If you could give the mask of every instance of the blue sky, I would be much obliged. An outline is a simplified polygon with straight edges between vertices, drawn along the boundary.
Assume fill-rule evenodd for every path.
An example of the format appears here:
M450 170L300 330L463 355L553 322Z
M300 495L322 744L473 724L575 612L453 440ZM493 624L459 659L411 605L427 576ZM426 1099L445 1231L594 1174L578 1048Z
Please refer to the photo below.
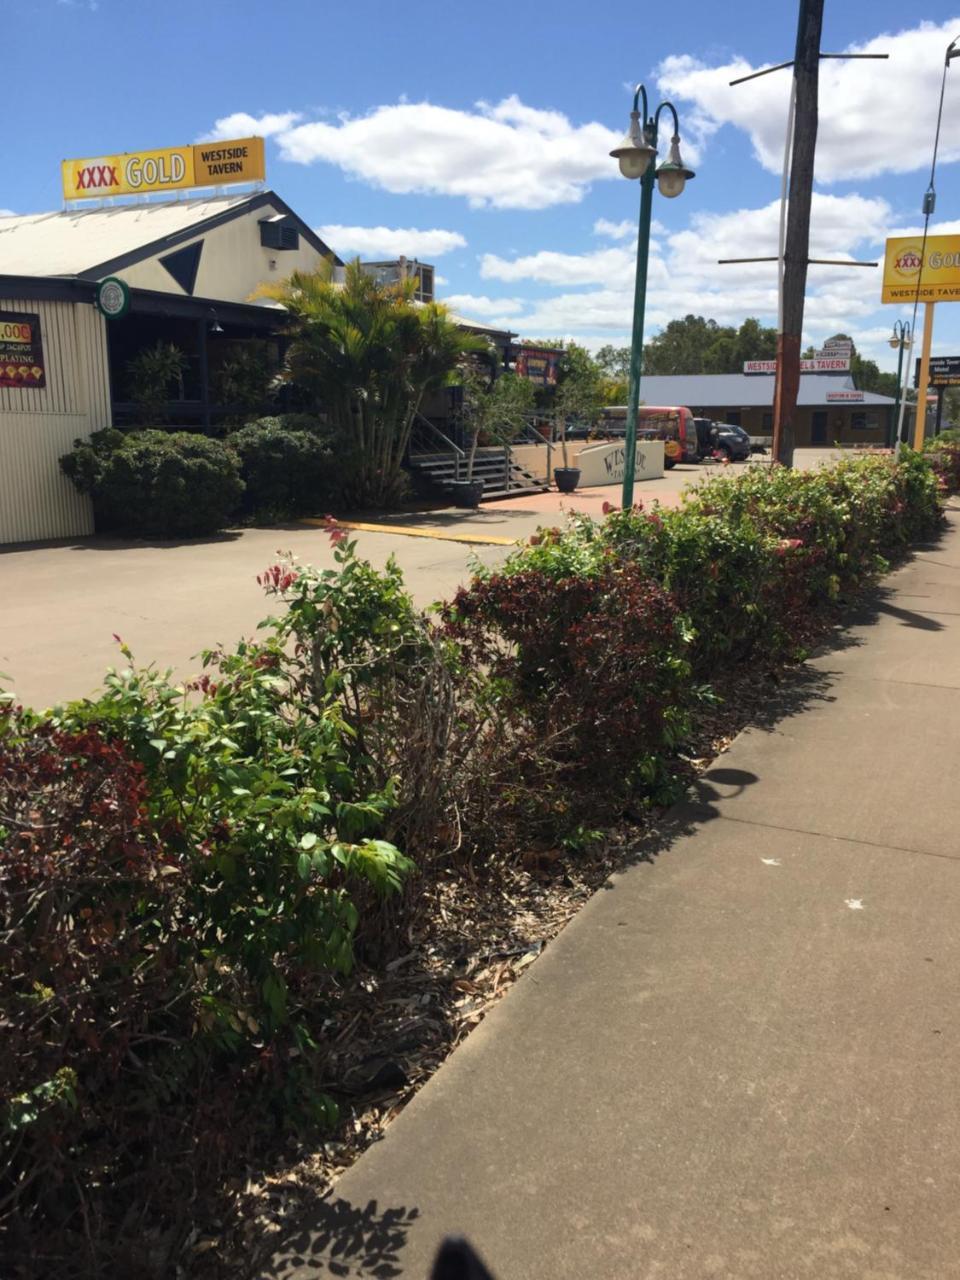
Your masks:
M698 174L679 200L656 199L647 332L690 310L736 324L748 314L775 321L775 267L716 267L716 258L775 252L779 175L789 78L787 71L730 91L730 77L792 55L797 10L793 2L685 0L652 9L606 1L507 9L466 4L241 0L19 0L15 57L5 67L5 100L18 106L16 161L3 167L0 208L26 213L59 207L59 159L250 133L267 133L268 182L344 256L390 257L402 252L435 263L443 282L438 289L462 314L502 324L526 336L571 335L592 345L625 341L630 324L638 185L621 179L607 153L627 123L630 84L643 79L656 99L668 94L679 108L685 157ZM828 51L862 48L890 53L888 63L823 63L821 128L812 240L817 256L877 258L886 234L915 228L928 173L943 50L960 28L960 3L926 2L913 12L891 0L827 0L823 47ZM843 328L888 368L894 356L883 341L900 309L879 306L880 271L821 268L811 273L805 336L814 343ZM960 231L960 61L950 69L938 175L937 228ZM934 350L960 352L960 305L939 307Z

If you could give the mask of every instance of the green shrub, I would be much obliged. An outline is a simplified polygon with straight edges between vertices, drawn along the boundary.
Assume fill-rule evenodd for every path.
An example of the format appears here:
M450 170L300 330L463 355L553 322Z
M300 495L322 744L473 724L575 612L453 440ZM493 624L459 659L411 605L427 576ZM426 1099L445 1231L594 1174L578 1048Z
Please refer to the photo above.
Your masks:
M675 797L677 765L706 692L699 684L749 661L781 666L902 548L935 532L942 518L931 455L904 451L900 458L853 459L814 473L758 470L706 483L676 511L633 509L543 532L496 569L479 573L435 621L415 608L394 561L382 571L359 559L346 533L331 526L337 567L321 571L278 562L259 579L287 608L261 625L262 640L205 656L205 673L185 691L151 668L111 673L100 696L42 716L0 709L0 961L7 978L0 995L0 1199L27 1223L33 1245L52 1224L61 1240L110 1240L130 1206L130 1185L144 1202L161 1176L182 1205L179 1162L220 1164L253 1122L330 1123L338 1060L329 1042L342 1034L342 985L358 951L373 964L417 935L400 916L436 893L438 864L452 882L465 862L472 881L491 870L486 861L544 848L572 858L595 838L597 823ZM94 487L104 460L125 454L129 442L110 432L70 455L78 482ZM417 846L419 877L404 853ZM101 1257L87 1274L111 1274Z
M249 514L264 517L285 517L308 511L316 512L328 506L334 493L333 475L336 463L334 451L313 420L307 419L313 429L292 425L303 420L302 415L288 415L281 418L264 418L246 425L229 436L226 443L239 457L244 484L243 511Z
M93 1208L101 1232L108 1238L114 1184L149 1183L182 1154L213 1168L228 1150L229 1127L330 1125L337 1112L316 1065L337 1008L338 980L351 971L361 910L379 919L378 904L398 889L411 864L381 833L394 801L392 784L373 789L358 782L350 761L351 734L335 698L310 698L278 634L271 630L263 643L207 655L208 671L187 691L151 668L110 673L101 696L39 716L12 711L0 716L0 959L6 977L0 995L0 1202L40 1229L55 1218L61 1241Z
M611 548L618 558L637 562L672 595L687 621L692 666L704 678L714 677L719 662L725 659L750 660L762 652L768 660L795 648L799 638L790 622L791 603L780 537L763 532L748 518L733 526L719 515L690 508L647 512L640 509L611 513L602 527L593 533L601 547Z
M946 493L954 493L960 490L960 431L943 433L926 444L925 455Z
M168 421L168 403L181 392L183 374L190 365L186 355L174 343L158 340L154 346L143 349L127 363L126 372L130 398L135 405L138 422L144 426Z
M588 815L609 815L610 806L659 789L668 771L664 764L687 735L696 692L691 680L685 630L674 601L638 564L608 556L586 573L569 573L556 554L564 548L563 536L553 547L533 549L506 570L477 578L470 587L460 590L444 614L448 633L461 647L465 666L488 674L488 741L476 744L487 770L498 756L507 773L493 806L514 826L526 815L547 839Z
M61 459L61 467L81 492L91 495L98 529L148 536L180 537L210 534L226 527L244 492L238 459L222 442L199 435L151 429L126 434L109 429L75 442L74 450Z

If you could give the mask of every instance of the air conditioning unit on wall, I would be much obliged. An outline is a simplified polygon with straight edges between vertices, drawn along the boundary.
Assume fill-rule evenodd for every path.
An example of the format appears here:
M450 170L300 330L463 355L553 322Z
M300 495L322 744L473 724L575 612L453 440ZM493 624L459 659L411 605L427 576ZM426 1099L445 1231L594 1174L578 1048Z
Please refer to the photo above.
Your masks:
M272 250L295 251L299 248L299 232L297 226L282 215L271 218L259 220L261 246Z

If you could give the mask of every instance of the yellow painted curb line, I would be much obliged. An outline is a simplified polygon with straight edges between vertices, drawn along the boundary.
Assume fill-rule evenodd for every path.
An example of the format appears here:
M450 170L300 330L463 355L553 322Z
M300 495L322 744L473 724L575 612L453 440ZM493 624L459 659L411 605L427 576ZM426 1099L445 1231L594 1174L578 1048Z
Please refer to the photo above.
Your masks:
M412 526L372 524L341 520L335 520L335 527L348 530L384 534L395 534L403 536L417 537L468 544L512 546L518 545L518 539L494 535L453 533L425 529ZM306 518L301 523L322 528L333 527L326 519Z

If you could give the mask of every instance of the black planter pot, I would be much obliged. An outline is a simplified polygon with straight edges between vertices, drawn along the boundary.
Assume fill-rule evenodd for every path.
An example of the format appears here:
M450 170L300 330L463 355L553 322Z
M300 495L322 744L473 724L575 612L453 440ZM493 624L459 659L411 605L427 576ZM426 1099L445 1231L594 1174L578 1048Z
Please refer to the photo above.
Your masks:
M562 467L554 469L554 477L559 493L571 493L575 491L580 481L581 472L579 468Z
M471 480L469 481L452 481L447 483L445 487L447 493L451 498L457 508L474 509L479 506L484 490L483 480Z

